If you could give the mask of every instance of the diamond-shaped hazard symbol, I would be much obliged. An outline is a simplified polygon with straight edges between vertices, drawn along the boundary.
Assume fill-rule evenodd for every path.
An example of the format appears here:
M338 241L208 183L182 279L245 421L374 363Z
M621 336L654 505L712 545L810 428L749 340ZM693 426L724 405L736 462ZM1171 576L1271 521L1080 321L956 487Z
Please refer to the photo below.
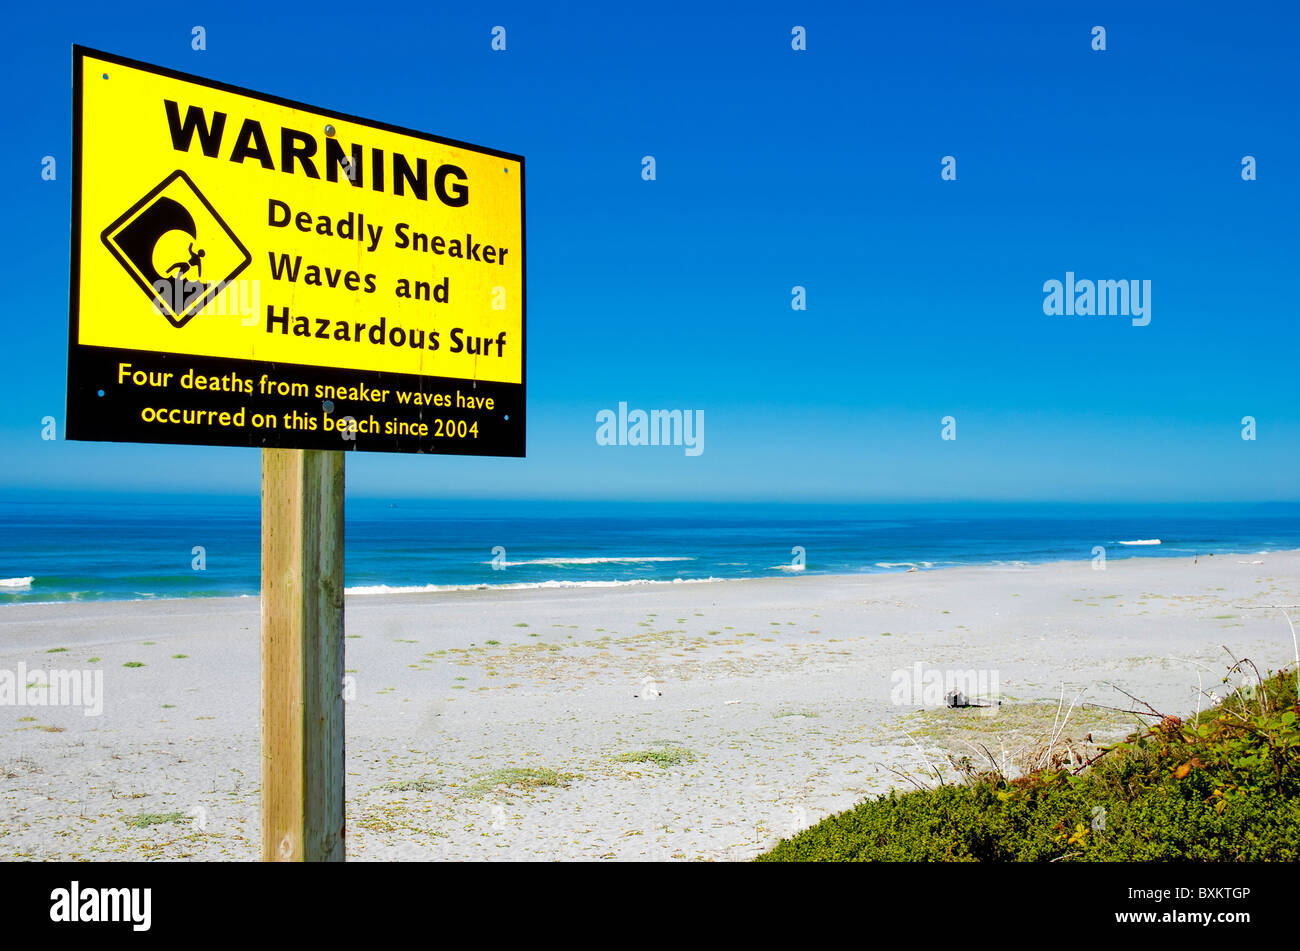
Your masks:
M188 176L177 169L101 233L103 242L154 304L154 308L179 329L189 321L251 262L251 255Z

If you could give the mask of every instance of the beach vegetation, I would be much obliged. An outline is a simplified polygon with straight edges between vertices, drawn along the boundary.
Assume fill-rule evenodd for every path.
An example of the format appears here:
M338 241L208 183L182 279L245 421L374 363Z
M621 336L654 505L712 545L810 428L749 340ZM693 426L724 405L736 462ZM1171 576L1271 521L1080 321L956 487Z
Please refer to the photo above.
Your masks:
M1151 722L1078 764L1066 749L1049 750L1038 766L1015 776L986 749L989 766L979 767L966 758L954 761L960 778L950 782L937 773L912 792L894 791L824 820L758 857L763 861L1295 861L1300 859L1300 712L1295 671L1283 671L1261 678L1248 660L1235 662L1228 675L1256 674L1233 684L1224 700L1185 719L1163 713L1138 700L1133 709Z
M654 748L627 752L612 757L615 762L628 763L653 763L665 769L674 766L694 761L696 757L692 751L684 747L665 744L657 744Z
M435 791L441 786L437 781L421 778L412 780L393 781L381 784L380 788L389 791L401 792L405 791L428 792Z
M161 813L144 813L128 819L128 825L137 828L147 828L154 825L184 822L189 818L185 813L177 811Z
M459 794L465 798L476 798L497 790L516 791L530 791L545 787L567 787L571 781L579 777L575 774L563 772L548 768L518 767L508 767L475 777Z

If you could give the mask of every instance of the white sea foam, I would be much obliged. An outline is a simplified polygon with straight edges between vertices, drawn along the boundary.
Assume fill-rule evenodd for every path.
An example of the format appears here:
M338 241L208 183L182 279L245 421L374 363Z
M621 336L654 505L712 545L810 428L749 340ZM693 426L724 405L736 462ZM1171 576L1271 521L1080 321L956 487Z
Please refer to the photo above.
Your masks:
M433 584L407 586L365 585L345 588L345 595L360 595L404 594L484 590L510 590L533 589L601 588L644 585L683 584L720 582L733 579L710 577L708 578L688 579L678 578L669 580L649 579L590 581L567 581L553 580L541 582L529 582L494 584L439 585Z
M793 572L800 572L805 570L805 565L801 564L780 564L778 565L770 566L770 570L777 570Z
M0 588L19 588L30 587L34 580L34 576L27 576L25 577L17 577L5 579L0 579Z
M1142 540L1137 540L1119 541L1117 544L1129 546L1138 546L1159 545L1163 542L1159 539L1144 539Z
M648 556L644 557L591 557L569 558L546 558L516 561L509 561L498 563L510 567L529 565L578 565L616 563L635 563L668 562L696 560L692 557L676 556ZM489 560L482 564L493 564Z

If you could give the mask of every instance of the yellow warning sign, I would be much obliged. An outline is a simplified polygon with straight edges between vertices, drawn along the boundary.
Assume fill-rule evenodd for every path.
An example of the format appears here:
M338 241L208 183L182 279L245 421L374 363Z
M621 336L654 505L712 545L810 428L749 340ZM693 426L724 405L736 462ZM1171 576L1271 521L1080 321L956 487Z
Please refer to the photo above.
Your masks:
M522 455L525 361L523 157L295 103L78 47L74 49L74 121L75 167L69 426L71 438L333 447L340 414L357 408L315 395L388 391L384 400L367 399L364 411L391 410L394 418L443 423L453 434L476 424L473 438L420 436L417 425L387 434L353 426L353 444L341 448ZM161 426L133 416L186 406L271 419L293 412L330 417L303 431L282 425ZM238 405L198 406L193 388L162 393L134 375L173 368L174 379L235 375L239 381L215 389L239 395ZM453 418L427 419L437 407L462 411Z

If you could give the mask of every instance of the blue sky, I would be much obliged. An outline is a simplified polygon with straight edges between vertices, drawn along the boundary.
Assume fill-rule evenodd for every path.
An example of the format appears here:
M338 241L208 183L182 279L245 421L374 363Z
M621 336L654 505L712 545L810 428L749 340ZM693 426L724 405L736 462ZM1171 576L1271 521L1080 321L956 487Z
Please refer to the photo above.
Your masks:
M286 6L72 4L16 7L3 63L6 207L0 436L6 449L0 488L256 493L260 474L257 450L41 441L41 417L63 418L66 375L71 43L77 43L330 108L523 154L528 166L529 447L527 460L353 454L348 463L349 493L366 496L636 500L853 501L951 499L1101 501L1296 500L1300 462L1300 323L1296 322L1298 20L1288 4L1055 3L929 4L915 10L843 4L624 5L618 10L569 4L386 8L324 2L293 16ZM1069 271L1090 278L1151 280L1152 322L1044 315L1042 284ZM597 446L596 415L618 405L704 410L705 451ZM808 51L790 50L792 26L807 27ZM507 52L490 50L492 26L507 27ZM793 285L807 287L808 311L790 310ZM1242 156L1257 157L1258 181L1241 181ZM956 156L957 181L939 180L943 155ZM40 180L42 156L58 159L57 181ZM957 417L957 440L940 440L941 417ZM1107 51L1090 49L1092 26L1106 26ZM641 180L641 157L656 156L657 181ZM207 51L190 50L193 25L206 27ZM1240 439L1245 415L1257 418L1258 439Z

